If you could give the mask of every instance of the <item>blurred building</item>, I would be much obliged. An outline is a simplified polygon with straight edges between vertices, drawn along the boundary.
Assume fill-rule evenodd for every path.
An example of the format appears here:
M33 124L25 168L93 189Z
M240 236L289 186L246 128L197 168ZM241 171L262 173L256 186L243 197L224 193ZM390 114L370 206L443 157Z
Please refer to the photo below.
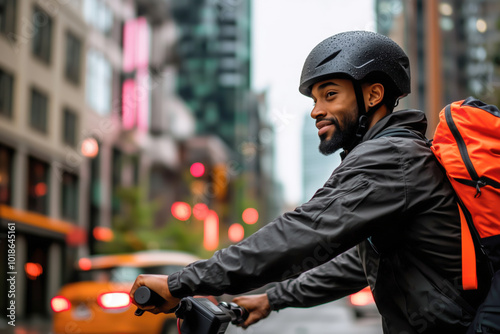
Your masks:
M16 257L15 270L9 270L16 273L16 313L19 318L28 315L45 313L49 296L55 292L62 282L67 250L66 239L75 226L83 226L86 202L84 198L85 190L83 186L87 177L86 168L78 148L81 130L85 129L86 100L84 62L89 28L82 17L77 2L68 2L63 6L51 1L4 1L0 8L1 33L0 38L0 140L0 186L1 254L7 254L6 236L5 232L7 223L15 223L15 245ZM6 271L4 267L0 272L0 288L6 291ZM37 264L40 271L30 273L25 270L27 263ZM2 309L6 309L7 298L2 298L0 302Z
M499 95L500 89L500 16L500 2L492 0L486 1L453 0L438 2L438 22L441 33L442 51L442 72L443 77L442 86L444 101L446 103L473 95L489 103L500 105L500 99Z
M175 52L178 68L177 91L193 113L196 120L196 138L186 141L186 147L201 145L198 137L213 139L203 140L205 152L223 151L227 159L223 165L218 161L218 170L224 167L227 180L224 192L225 197L215 196L216 205L228 205L229 209L220 221L227 224L241 221L241 214L247 205L258 206L261 213L260 222L264 222L275 214L277 210L271 209L275 204L271 198L273 182L271 180L272 131L265 113L266 104L263 96L258 96L250 91L250 79L251 23L250 1L202 0L170 0L172 15L177 27L178 39ZM214 163L210 157L205 157L209 172L213 174ZM190 154L185 164L190 164L203 157Z
M197 122L197 134L216 134L231 148L235 150L240 139L246 131L246 123L250 101L244 96L249 92L250 80L250 1L202 0L172 0L172 14L178 27L179 42L176 50L179 62L178 91L180 96L184 99L196 116Z
M493 104L500 105L499 90L500 43L499 19L497 15L500 9L500 2L493 0L412 0L408 1L394 0L376 0L377 23L377 31L393 38L404 47L410 57L412 73L412 94L402 101L402 106L416 108L426 111L429 120L428 137L432 136L438 121L438 113L447 104L453 101L463 99L471 95Z
M22 1L9 0L0 2L0 167L0 252L7 255L7 229L15 225L16 268L16 315L19 319L47 314L50 299L70 275L76 258L96 253L113 231L114 217L122 211L119 190L124 187L141 189L147 199L162 204L156 220L157 227L168 220L172 203L181 200L205 203L215 210L220 210L221 221L227 225L241 220L241 210L249 203L260 208L262 220L276 213L276 208L270 198L275 185L271 179L272 155L272 130L266 117L265 98L249 91L250 15L248 2L214 1L98 0L56 1L32 0ZM207 168L203 186L185 177L193 162L202 162ZM4 269L0 273L0 288L7 292L6 273ZM0 299L0 307L6 309L8 300ZM221 235L228 231L221 228Z
M283 200L280 187L272 177L275 157L274 150L275 133L269 118L266 93L257 94L247 91L244 101L247 108L247 113L244 124L238 125L240 137L238 143L237 151L240 156L243 186L235 189L241 192L235 197L244 203L250 201L249 205L253 202L259 211L259 226L266 224L282 213ZM240 212L247 208L241 206Z
M96 242L104 237L97 231L111 231L113 215L121 208L116 193L119 187L145 186L146 192L172 202L179 183L180 163L179 142L194 134L194 117L175 92L175 68L172 64L171 51L175 42L175 29L168 15L154 15L158 13L168 14L166 4L155 1L121 1L92 0L64 2L31 0L25 1L8 0L0 4L0 185L1 254L7 254L6 232L9 223L14 223L16 236L16 314L19 319L36 315L46 315L50 298L67 279L76 257L95 253ZM2 269L0 287L6 291L6 272ZM6 308L8 300L0 299L0 306ZM29 272L29 268L40 268L35 272Z
M341 162L339 151L327 156L322 155L318 149L320 141L318 134L318 129L316 128L314 120L311 118L309 113L305 113L302 129L302 171L303 196L302 200L304 203L310 200L317 190L323 186L329 178L335 169Z

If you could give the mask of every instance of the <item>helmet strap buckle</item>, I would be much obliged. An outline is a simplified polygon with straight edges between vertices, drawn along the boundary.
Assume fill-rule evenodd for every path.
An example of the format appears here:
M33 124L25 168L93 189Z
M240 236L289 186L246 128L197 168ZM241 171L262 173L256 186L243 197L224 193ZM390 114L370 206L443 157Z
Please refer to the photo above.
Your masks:
M359 139L357 140L361 140L367 130L368 117L365 115L361 115L359 118L358 123L358 127L356 131L356 137Z

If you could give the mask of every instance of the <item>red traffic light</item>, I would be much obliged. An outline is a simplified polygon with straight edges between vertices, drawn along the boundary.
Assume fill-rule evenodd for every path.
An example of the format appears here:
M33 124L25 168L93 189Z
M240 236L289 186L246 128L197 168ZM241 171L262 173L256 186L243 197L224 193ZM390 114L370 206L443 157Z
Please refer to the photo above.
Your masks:
M90 259L88 258L80 258L78 262L78 265L81 270L86 271L90 270L92 267L92 263Z
M204 220L208 214L209 213L209 209L207 205L203 203L197 203L193 208L193 214L196 219L200 220Z
M96 157L99 151L99 147L98 143L96 139L89 137L91 138L87 138L82 142L81 147L81 152L85 157L92 158Z
M235 223L231 225L228 230L228 236L230 241L235 243L241 241L244 237L244 229L242 225L237 223Z
M40 263L27 262L24 267L27 277L32 280L36 280L43 272L43 269Z
M243 221L248 224L254 224L258 221L259 215L257 210L253 208L248 208L243 211L242 216Z
M93 235L96 240L108 242L112 241L114 237L114 233L113 232L110 228L101 226L98 226L93 229Z
M193 163L190 168L190 172L193 177L200 177L204 175L205 171L205 167L202 163L198 162L194 163Z
M171 211L172 215L177 219L183 221L185 221L189 219L191 215L191 207L188 203L182 202L176 202L172 204Z

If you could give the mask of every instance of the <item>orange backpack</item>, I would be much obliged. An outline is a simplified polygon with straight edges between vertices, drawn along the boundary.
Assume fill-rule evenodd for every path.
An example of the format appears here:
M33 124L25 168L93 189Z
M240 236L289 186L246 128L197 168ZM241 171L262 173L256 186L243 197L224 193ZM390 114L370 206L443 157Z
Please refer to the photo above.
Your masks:
M477 99L470 97L466 99L451 103L440 112L440 121L436 129L431 148L434 154L444 168L449 179L458 197L462 229L462 272L464 289L477 289L476 256L473 238L475 239L477 248L486 255L492 267L498 270L500 265L500 111L496 106L488 105Z

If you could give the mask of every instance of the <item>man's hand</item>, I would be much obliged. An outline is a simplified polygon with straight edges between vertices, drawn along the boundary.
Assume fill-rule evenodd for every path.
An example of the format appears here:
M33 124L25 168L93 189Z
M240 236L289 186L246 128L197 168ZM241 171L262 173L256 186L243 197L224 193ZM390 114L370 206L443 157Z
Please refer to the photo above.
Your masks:
M168 287L168 275L139 275L136 279L132 287L130 292L130 296L134 305L146 311L150 312L154 314L163 313L171 313L175 307L180 303L180 299L176 298L172 296ZM164 304L156 306L140 306L135 302L134 298L134 294L137 289L142 286L145 286L159 294L159 295L167 301Z
M246 328L251 325L265 318L270 314L271 310L267 294L263 294L253 295L237 297L233 299L233 302L245 308L249 312L249 316L245 322L239 326Z

